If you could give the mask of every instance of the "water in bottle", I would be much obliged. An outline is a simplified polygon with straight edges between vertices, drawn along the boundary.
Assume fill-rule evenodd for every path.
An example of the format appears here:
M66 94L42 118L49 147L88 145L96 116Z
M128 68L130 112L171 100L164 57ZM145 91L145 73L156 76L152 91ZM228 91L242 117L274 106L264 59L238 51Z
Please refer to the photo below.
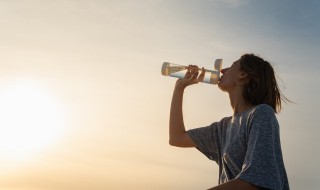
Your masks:
M172 63L166 62L164 62L161 69L162 75L167 76L169 76L179 78L184 78L187 71L188 66L180 65ZM216 59L214 65L214 70L211 70L205 69L205 74L204 78L202 82L212 84L217 84L220 77L220 73L222 65L222 59ZM202 69L199 68L199 73L201 73Z

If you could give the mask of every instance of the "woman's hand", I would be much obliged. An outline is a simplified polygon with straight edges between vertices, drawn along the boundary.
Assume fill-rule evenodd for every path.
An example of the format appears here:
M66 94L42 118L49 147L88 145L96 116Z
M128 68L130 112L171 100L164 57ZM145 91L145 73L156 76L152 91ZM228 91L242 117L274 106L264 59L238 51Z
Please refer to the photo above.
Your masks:
M201 69L202 71L200 75L199 74L199 70L198 66L194 65L189 65L187 68L187 72L184 78L185 79L178 79L176 83L176 87L179 87L184 88L191 85L196 84L203 81L205 74L205 69L203 68Z

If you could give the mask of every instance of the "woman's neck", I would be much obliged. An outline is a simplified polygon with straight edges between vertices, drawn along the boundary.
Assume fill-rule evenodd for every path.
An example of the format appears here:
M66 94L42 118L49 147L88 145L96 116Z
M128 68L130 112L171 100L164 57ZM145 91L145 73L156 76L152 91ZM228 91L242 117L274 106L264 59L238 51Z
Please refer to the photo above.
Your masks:
M252 108L253 106L253 105L249 103L243 98L242 93L240 95L239 93L235 94L229 93L229 97L231 106L233 110L234 114L236 114L244 112Z

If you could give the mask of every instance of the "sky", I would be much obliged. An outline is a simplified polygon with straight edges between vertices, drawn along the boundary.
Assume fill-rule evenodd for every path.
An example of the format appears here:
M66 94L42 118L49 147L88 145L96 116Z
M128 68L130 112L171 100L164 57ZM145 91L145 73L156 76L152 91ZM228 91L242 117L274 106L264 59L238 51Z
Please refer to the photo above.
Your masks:
M320 48L320 2L315 0L300 1L294 0L146 0L53 0L0 1L0 190L63 190L140 189L170 190L177 189L204 189L218 185L218 166L194 148L177 148L169 145L168 134L169 111L175 79L161 75L161 64L166 61L184 65L195 64L211 69L216 58L223 58L223 67L228 67L244 53L255 53L271 63L277 73L279 85L284 95L295 103L284 104L282 112L277 115L280 125L282 151L291 189L318 190L320 150L317 143L320 132L317 123L320 103L318 97L320 90L320 67L318 63ZM200 83L186 89L183 109L186 129L205 126L233 114L227 94L221 91L214 85Z

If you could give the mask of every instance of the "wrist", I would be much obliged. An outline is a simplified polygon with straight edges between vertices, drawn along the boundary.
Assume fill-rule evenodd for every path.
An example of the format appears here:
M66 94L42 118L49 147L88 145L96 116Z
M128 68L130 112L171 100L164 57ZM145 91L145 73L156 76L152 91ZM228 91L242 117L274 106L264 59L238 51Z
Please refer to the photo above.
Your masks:
M178 79L175 85L175 89L178 90L182 90L183 91L187 86L186 85L179 82L179 81Z

